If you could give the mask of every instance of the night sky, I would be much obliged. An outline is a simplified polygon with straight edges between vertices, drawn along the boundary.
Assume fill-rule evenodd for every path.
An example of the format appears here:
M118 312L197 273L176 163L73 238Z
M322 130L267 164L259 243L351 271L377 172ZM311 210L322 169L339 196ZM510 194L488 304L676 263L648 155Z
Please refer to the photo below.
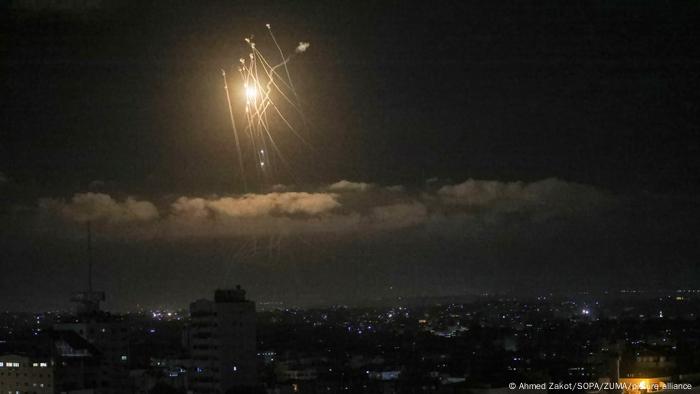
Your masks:
M141 306L181 306L220 287L242 284L254 299L304 305L335 302L356 303L370 298L491 292L535 293L633 288L696 288L700 280L700 149L698 135L700 92L700 5L696 2L580 1L554 2L349 2L313 1L246 2L61 0L13 1L1 7L0 40L0 309L29 310L67 307L70 293L86 286L85 221L94 223L95 286L108 292L108 308L123 310ZM310 147L283 130L275 131L289 165L257 183L250 167L251 189L244 190L219 70L231 70L248 52L243 38L254 35L262 52L275 56L264 24L270 23L282 47L290 53L301 40L312 45L288 64L308 123L300 130Z

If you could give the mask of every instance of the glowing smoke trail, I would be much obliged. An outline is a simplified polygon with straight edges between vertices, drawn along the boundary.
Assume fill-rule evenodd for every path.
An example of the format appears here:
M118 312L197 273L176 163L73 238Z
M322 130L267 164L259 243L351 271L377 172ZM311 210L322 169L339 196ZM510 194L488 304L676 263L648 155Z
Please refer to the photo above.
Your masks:
M227 82L226 72L222 69L222 73L228 106L231 124L234 135L238 158L239 164L239 168L241 176L244 186L244 191L247 192L247 183L243 166L243 161L238 134L237 130L231 102L230 95Z
M270 24L266 24L269 33L280 55L287 76L287 80L289 84L291 90L295 97L298 103L298 97L291 78L287 65L288 60L285 60L285 56L274 35L271 28ZM296 54L301 52L295 51ZM304 52L306 49L304 47Z
M256 159L256 166L264 183L271 180L276 167L270 153L274 154L281 164L290 169L290 174L294 177L291 165L285 158L281 148L275 140L278 131L276 126L280 126L289 131L305 145L311 147L308 141L302 136L294 125L289 113L286 113L285 108L292 108L306 127L306 119L301 109L299 98L291 78L291 74L287 64L294 58L308 49L310 44L306 42L300 42L291 55L286 56L273 33L269 23L267 28L281 61L276 64L271 63L256 46L252 38L244 38L250 50L247 58L242 58L238 68L243 88L245 103L244 107L246 127L242 135L247 135ZM243 150L236 127L231 96L229 92L225 73L223 73L231 123L239 156L239 165L244 174ZM278 106L275 100L281 99L283 106ZM242 176L243 182L246 183L246 177ZM278 72L283 67L284 73Z

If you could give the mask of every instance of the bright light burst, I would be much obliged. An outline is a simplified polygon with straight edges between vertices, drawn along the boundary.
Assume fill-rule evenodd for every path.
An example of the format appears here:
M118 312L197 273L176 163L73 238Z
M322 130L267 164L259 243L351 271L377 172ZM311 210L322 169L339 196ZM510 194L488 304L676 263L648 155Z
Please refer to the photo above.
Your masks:
M270 37L279 54L280 62L274 64L263 55L252 38L244 38L250 51L247 57L240 59L238 69L241 78L242 94L244 98L243 112L246 126L241 136L239 135L234 115L234 109L228 87L226 72L222 70L231 124L236 144L242 181L247 191L244 157L246 149L242 147L242 136L247 136L250 143L251 152L255 152L255 165L264 180L269 180L270 173L275 167L275 160L290 167L275 139L276 132L290 131L304 143L308 144L292 124L291 115L296 114L295 118L305 121L296 91L287 64L296 56L306 51L311 44L301 41L289 56L284 53L278 43L268 23L266 27ZM271 161L270 154L275 158Z
M257 96L257 88L254 86L244 86L245 94L248 103L255 100Z

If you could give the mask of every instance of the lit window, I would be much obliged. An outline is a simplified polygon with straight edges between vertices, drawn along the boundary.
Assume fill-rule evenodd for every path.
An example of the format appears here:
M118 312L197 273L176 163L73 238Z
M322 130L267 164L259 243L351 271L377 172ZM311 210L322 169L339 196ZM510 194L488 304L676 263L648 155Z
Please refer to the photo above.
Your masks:
M42 362L41 364L40 362L40 367L47 367L47 363L46 362Z
M121 358L122 361L127 361L128 358L127 355L122 355Z
M37 367L40 365L37 363L33 363L32 365L33 367Z

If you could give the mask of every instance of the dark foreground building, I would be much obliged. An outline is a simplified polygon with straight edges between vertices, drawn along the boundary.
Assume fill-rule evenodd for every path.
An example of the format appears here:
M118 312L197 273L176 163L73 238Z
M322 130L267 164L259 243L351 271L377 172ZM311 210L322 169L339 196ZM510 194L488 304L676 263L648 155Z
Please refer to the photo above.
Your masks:
M71 331L59 331L53 330L35 338L30 348L19 346L18 352L5 354L0 357L0 393L24 394L99 393L98 389L102 367L102 354L96 347L77 334Z
M191 320L190 333L190 349L193 366L190 376L192 389L195 394L216 393L225 393L237 388L252 387L256 386L256 315L254 302L246 299L244 290L239 285L235 289L215 290L214 301L203 299L197 300L190 305Z

